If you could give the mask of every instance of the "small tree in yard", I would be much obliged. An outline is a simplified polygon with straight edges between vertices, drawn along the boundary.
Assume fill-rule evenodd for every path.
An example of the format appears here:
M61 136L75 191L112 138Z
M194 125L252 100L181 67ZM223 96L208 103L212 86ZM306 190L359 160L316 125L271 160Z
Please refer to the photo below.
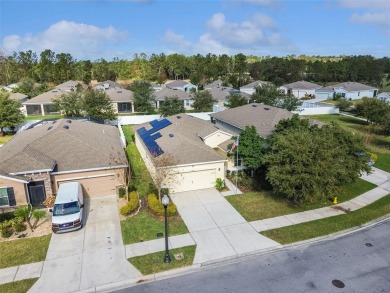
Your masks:
M172 96L174 97L166 97L164 102L163 103L160 107L160 109L161 115L165 117L185 112L183 101L179 100L180 99L176 96Z
M240 133L239 142L239 155L242 159L243 165L251 169L252 176L254 175L254 171L260 167L263 163L264 152L264 148L265 140L261 136L257 134L257 129L253 126L246 126L245 130Z
M269 151L266 156L266 160L268 168L267 174L267 178L273 186L274 191L287 197L292 198L295 203L306 202L316 202L328 196L332 196L338 192L340 186L354 182L360 176L362 172L370 172L371 169L368 164L370 159L369 155L359 155L367 153L365 147L361 138L346 131L335 124L331 124L318 128L303 128L297 129L291 128L274 135L270 143Z
M100 90L90 89L84 93L83 107L87 115L94 118L108 120L113 120L117 117L112 106L112 102L105 92Z
M130 85L129 88L134 94L133 96L135 109L137 112L146 113L153 113L154 111L154 104L155 102L154 91L149 82L145 81L136 81Z
M34 220L34 222L32 227L33 229L37 228L38 224L38 223L40 220L45 218L46 216L46 212L43 210L33 210L32 213L32 217Z
M342 111L346 111L350 110L352 105L353 105L353 103L345 98L340 98L337 103L336 106Z
M171 154L165 153L157 157L153 157L152 161L155 168L155 172L152 172L151 176L158 190L158 197L161 202L161 193L161 189L166 188L176 183L176 173L172 169L178 164L178 160L174 158Z
M83 102L82 93L75 91L77 92L72 92L61 95L59 98L53 99L54 105L53 103L53 108L55 111L59 111L64 112L65 116L70 117L78 117L82 115L83 109Z
M20 111L20 102L16 100L9 98L9 94L4 92L0 92L0 136L4 136L3 128L8 127L15 127L24 121L24 116Z
M22 219L25 221L26 221L30 229L33 230L33 227L31 223L31 215L32 211L26 206L24 206L14 211L15 218L16 217L24 218Z
M192 106L196 112L208 112L212 111L213 107L213 103L217 101L213 99L211 92L207 90L203 91L199 92L193 93L193 99L194 101Z
M227 98L227 103L226 103L223 105L227 108L234 108L248 104L248 100L246 98L239 94L230 94Z

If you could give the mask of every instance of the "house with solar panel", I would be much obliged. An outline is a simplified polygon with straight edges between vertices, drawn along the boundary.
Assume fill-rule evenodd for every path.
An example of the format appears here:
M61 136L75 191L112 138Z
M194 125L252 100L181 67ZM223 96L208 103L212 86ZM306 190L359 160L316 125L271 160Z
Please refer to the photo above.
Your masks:
M142 124L135 127L135 143L149 171L153 175L160 168L171 168L173 180L164 187L169 188L171 192L180 192L214 187L217 178L224 179L227 165L227 158L219 151L219 145L231 140L231 134L225 132L220 129L211 123L185 114L180 114ZM155 163L164 156L173 158L174 165L163 166L159 166Z

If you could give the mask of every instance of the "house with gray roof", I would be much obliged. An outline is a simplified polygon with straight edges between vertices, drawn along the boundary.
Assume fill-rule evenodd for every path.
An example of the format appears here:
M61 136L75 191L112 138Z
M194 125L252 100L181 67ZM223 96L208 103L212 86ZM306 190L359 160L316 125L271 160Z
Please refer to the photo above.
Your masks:
M344 82L320 88L315 91L315 95L316 99L333 99L336 95L340 95L340 96L350 100L360 99L364 97L375 97L378 92L378 88L366 85L361 83L355 82Z
M240 88L240 92L245 93L249 95L252 95L255 91L256 87L260 86L260 87L264 85L264 84L268 84L268 82L264 81L257 80L241 87Z
M176 90L180 90L186 92L191 92L189 91L193 90L197 91L198 90L197 86L190 83L186 81L182 80L176 80L165 84L165 87L171 89Z
M382 92L384 93L380 93L377 97L377 99L384 101L388 103L390 103L390 92Z
M104 90L107 95L111 100L113 105L114 111L117 113L135 113L134 104L133 92L130 90L125 89L121 87L109 87L108 89Z
M278 88L280 92L286 95L291 95L299 99L306 97L314 97L317 89L319 89L323 87L320 85L309 82L302 80L303 81L298 81L293 83L282 85L282 86Z
M216 112L222 111L226 109L225 105L228 101L229 96L232 94L238 94L244 97L249 102L251 95L248 94L244 92L241 92L230 87L213 87L215 88L207 89L211 94L215 102L213 106L213 111Z
M219 79L217 80L216 80L211 83L204 86L204 90L210 89L214 88L223 87L223 81Z
M170 188L172 192L177 192L208 188L214 187L217 178L225 179L225 168L228 160L216 150L221 143L231 139L231 135L223 131L211 123L185 114L180 114L143 124L135 126L135 139L136 145L152 176L162 167L158 163L164 161L164 158L171 158L171 164L165 164L163 168L169 168L171 171L171 180L164 186Z
M0 208L9 206L31 204L39 207L46 198L57 193L59 185L64 182L76 181L81 183L85 196L91 197L115 194L118 187L126 185L123 179L128 166L127 159L116 127L109 125L104 125L82 120L59 119L52 121L45 121L32 128L16 134L13 138L0 148L0 184L1 194L7 194L4 198L0 199Z
M176 97L183 102L184 108L187 110L193 109L192 106L193 101L190 92L186 91L170 89L171 88L164 88L160 90L155 92L154 94L156 102L156 108L158 109L164 102L167 97Z
M22 103L28 100L28 96L24 94L20 93L11 93L10 96L11 99L19 101L21 103Z
M110 88L125 88L122 85L116 82L109 80L105 80L107 81L100 82L93 86L94 89L106 90Z
M265 138L269 136L281 119L287 119L292 117L293 113L281 108L266 105L259 103L252 103L250 104L230 109L216 113L209 114L213 123L221 129L233 135L237 135L244 130L246 126L255 126L258 134Z

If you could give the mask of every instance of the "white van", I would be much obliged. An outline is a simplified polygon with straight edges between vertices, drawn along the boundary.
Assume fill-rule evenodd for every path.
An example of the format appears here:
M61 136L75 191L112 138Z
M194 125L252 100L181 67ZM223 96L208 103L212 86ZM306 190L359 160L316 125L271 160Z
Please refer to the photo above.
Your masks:
M84 207L83 200L83 194L81 184L77 182L61 183L59 188L52 211L52 228L53 232L63 232L76 230L82 228L83 224L83 211Z

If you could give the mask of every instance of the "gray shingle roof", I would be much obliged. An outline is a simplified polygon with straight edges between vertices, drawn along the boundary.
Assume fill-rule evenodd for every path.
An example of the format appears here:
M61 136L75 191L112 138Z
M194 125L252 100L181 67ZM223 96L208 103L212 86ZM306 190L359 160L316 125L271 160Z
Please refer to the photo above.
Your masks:
M26 105L47 104L51 104L53 103L53 99L58 98L62 95L70 92L66 91L55 88L55 89L52 90L41 94L21 104Z
M43 170L52 169L56 166L55 171L61 172L66 171L81 170L97 168L106 168L121 165L127 165L126 157L118 136L117 128L109 125L102 125L86 121L76 120L69 120L61 119L54 123L51 122L26 130L16 135L0 149L0 170L7 173L21 173L36 170ZM67 129L63 128L66 124L69 128Z
M283 86L283 87L288 88L295 89L312 90L317 89L322 87L323 86L319 85L305 81L301 80L303 81L299 81L292 83L284 85Z
M204 89L209 89L217 87L221 87L223 82L223 81L219 79L217 80L216 80L211 83L204 86Z
M219 120L236 127L242 130L244 130L246 126L250 126L252 125L256 127L257 133L263 137L269 136L275 128L275 126L280 120L290 118L294 115L292 113L284 109L257 103L250 104L227 110L211 114L209 115L217 120Z
M360 83L356 82L345 82L337 84L331 86L334 88L344 88L346 91L351 92L355 91L372 90L377 89L377 88Z
M191 99L190 92L186 92L179 90L175 90L167 88L162 88L161 90L154 93L156 100L165 100L166 96L167 97L177 96L180 100L189 100Z
M251 89L257 86L266 84L269 82L263 81L258 80L256 81L255 81L246 85L245 85L240 88L247 89L245 88Z
M132 102L133 100L133 92L129 90L121 88L115 87L111 87L104 91L113 102Z
M178 165L208 162L225 160L226 159L214 150L205 144L200 136L204 137L219 130L211 123L185 114L181 114L168 117L166 118L173 123L159 131L163 137L156 139L157 143L164 152L164 153L172 155L177 162ZM136 130L144 126L147 130L151 128L150 123L145 123L135 127ZM173 133L173 137L168 135Z
M24 100L28 99L28 96L24 94L20 93L12 93L10 96L10 98L16 100L20 101L24 101Z
M169 88L182 87L189 84L190 83L182 80L176 80L172 82L166 84L166 87Z
M107 81L100 82L93 86L94 88L106 85L107 83L110 89L112 87L117 88L125 88L120 84L110 80L105 80Z

